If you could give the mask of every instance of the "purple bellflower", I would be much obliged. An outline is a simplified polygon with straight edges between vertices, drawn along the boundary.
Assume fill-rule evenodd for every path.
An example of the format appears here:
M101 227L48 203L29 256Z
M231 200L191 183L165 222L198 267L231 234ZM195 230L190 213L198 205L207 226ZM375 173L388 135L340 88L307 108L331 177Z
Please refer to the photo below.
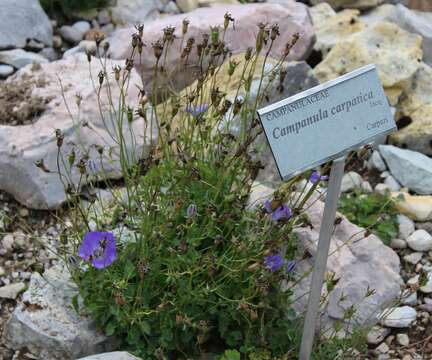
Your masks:
M208 110L209 106L209 105L205 103L196 106L192 105L188 105L185 110L185 111L191 115L195 118L199 118L200 117Z
M317 171L313 171L309 179L310 182L314 184L320 181L324 181L328 180L328 176L324 175L319 175L321 174Z
M110 232L87 232L84 237L81 245L78 250L78 254L83 260L91 262L94 267L98 269L104 268L112 264L116 259L116 243L114 235Z
M278 270L282 267L284 263L284 258L283 260L282 256L277 254L278 255L270 255L265 257L264 260L264 266L272 272L274 272Z
M271 217L274 222L278 222L280 220L287 220L291 218L292 214L292 211L285 203L274 210L272 210L270 201L266 200L264 203L264 207L265 211L269 214L271 214Z

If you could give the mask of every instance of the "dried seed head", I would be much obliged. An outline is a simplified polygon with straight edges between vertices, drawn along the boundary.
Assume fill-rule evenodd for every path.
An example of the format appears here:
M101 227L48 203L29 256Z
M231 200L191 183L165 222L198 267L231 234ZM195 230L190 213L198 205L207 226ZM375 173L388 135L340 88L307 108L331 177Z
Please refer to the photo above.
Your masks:
M270 37L273 42L280 34L279 30L279 26L276 24L274 25L273 25L271 29L271 33Z
M236 98L234 105L233 114L236 115L240 112L241 109L243 104L243 100L240 98Z
M132 59L126 59L125 65L125 69L128 71L131 71L134 65L134 60Z
M118 82L120 80L121 68L119 65L117 65L113 67L113 71L115 76L115 80Z
M86 173L86 163L84 159L82 157L77 165L76 165L81 175L85 175Z
M57 140L57 147L62 147L64 138L64 135L60 129L56 129L55 131L55 135Z
M104 147L101 145L96 145L96 149L99 154L102 155L104 151Z
M228 27L230 22L234 22L234 18L232 17L230 13L226 12L228 13L225 13L224 18L224 29L226 30Z
M109 49L110 45L111 44L107 41L106 40L103 44L103 49L105 53L107 53Z
M99 83L99 84L101 87L104 81L104 76L105 76L103 71L101 70L98 75Z
M155 56L157 60L159 60L162 54L163 49L163 45L161 40L160 39L153 43L152 44L153 49L154 53L154 57Z
M138 44L141 40L138 34L136 33L135 32L132 36L131 42L133 50L134 49L136 48Z
M252 47L248 47L246 50L245 55L245 60L248 61L251 59L252 55L253 49Z
M102 32L97 32L94 39L96 43L97 47L99 47L101 43L105 38L105 34Z
M80 107L82 100L82 96L80 94L76 94L75 96L75 100L78 107Z
M174 41L175 37L174 33L175 31L175 27L171 26L168 26L163 29L164 36L163 37L163 42L166 43L166 42L169 43Z
M182 23L182 34L185 35L187 33L189 24L190 23L189 20L185 19L184 19Z
M140 38L142 38L143 34L144 25L142 24L138 24L134 26L137 31Z

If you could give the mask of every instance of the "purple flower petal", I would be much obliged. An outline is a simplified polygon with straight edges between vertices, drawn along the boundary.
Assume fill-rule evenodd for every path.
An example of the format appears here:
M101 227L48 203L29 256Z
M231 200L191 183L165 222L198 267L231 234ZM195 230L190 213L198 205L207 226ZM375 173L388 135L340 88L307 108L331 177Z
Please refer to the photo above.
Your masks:
M272 213L271 204L269 200L266 200L263 205L264 205L264 208L267 214L268 212L268 214Z
M326 175L322 175L322 177L318 171L314 171L311 175L309 179L310 182L314 184L318 182L319 181L324 181L328 180L328 176Z
M204 103L196 106L192 105L188 105L185 110L188 113L194 117L197 118L207 111L209 107L209 105Z
M292 272L293 272L296 267L297 263L295 260L292 260L288 262L285 269L285 272L288 274Z
M78 250L78 254L82 259L86 261L90 261L95 268L100 269L104 268L112 264L116 259L116 243L115 238L113 234L109 232L87 232L84 237L82 244Z
M290 208L286 205L284 204L275 210L272 214L272 220L276 222L280 220L287 220L292 216L292 212Z

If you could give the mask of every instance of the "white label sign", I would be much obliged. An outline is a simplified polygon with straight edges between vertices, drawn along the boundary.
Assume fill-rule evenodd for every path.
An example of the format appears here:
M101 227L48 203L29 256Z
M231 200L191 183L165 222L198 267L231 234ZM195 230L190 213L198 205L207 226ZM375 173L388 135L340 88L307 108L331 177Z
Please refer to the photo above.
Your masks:
M318 166L323 163L341 156L349 151L371 142L377 137L384 135L397 129L386 97L378 77L375 66L371 64L339 77L257 111L277 165L281 177L284 181L301 172Z

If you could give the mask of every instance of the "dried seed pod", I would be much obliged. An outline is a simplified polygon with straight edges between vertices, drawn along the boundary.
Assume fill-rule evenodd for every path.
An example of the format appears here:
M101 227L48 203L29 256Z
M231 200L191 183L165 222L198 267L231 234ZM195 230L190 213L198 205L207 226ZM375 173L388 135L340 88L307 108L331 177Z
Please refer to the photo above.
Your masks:
M163 50L163 45L161 40L160 39L153 43L152 44L153 49L154 53L154 57L155 56L157 60L159 60L162 54Z
M252 47L248 47L246 50L245 55L245 60L248 61L251 59L252 55L253 49Z
M55 135L57 140L57 147L62 147L64 138L64 135L60 129L56 129L55 131Z
M182 23L182 34L185 35L187 33L189 24L190 23L189 20L185 19L184 19Z
M224 29L226 30L228 27L230 22L234 22L234 18L232 17L230 13L226 12L228 13L225 13L224 18Z
M103 71L101 70L98 74L99 84L101 87L104 81L104 78L105 76Z
M279 27L276 23L275 25L273 25L271 29L271 33L270 37L273 42L280 34Z
M138 32L139 37L142 38L143 34L144 25L143 24L139 24L134 26L135 28Z

